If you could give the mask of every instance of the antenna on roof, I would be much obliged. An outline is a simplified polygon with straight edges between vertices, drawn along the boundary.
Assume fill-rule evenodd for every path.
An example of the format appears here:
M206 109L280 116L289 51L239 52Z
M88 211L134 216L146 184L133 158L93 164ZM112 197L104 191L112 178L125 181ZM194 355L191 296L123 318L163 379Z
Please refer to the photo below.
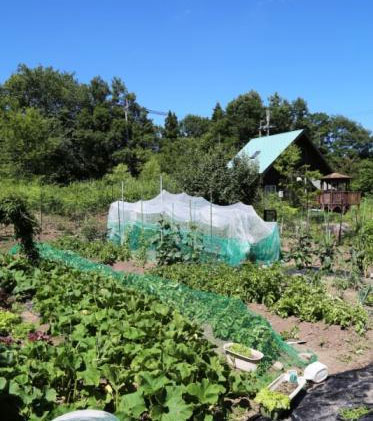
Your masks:
M270 129L276 126L270 125L270 120L271 114L270 116L270 111L267 107L266 112L266 117L265 124L263 124L264 122L264 120L260 120L259 133L259 137L263 136L262 135L262 130L264 130L266 131L266 135L269 136L270 134Z

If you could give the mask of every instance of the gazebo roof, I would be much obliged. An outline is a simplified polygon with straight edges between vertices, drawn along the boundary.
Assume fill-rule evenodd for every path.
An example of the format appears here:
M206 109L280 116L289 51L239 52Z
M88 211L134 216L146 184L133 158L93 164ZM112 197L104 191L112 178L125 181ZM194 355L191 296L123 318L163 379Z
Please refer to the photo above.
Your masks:
M321 180L347 180L352 178L352 177L342 174L334 172L334 173L329 174L321 178Z

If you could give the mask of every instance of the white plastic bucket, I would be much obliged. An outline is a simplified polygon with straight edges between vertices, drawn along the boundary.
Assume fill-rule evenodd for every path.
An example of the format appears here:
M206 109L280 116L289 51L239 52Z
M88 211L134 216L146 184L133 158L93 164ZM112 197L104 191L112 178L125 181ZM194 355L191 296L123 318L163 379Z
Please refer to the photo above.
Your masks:
M310 364L305 368L304 372L304 376L307 380L311 380L315 383L319 383L325 380L328 376L328 369L326 365L318 361L315 362Z
M105 411L88 409L86 410L80 410L71 412L58 417L52 421L119 421L117 417Z

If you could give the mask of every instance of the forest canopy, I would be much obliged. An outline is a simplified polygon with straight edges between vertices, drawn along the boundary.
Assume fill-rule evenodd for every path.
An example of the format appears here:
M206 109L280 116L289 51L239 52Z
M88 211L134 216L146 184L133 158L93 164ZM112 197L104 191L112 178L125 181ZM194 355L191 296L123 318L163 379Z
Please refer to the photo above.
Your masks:
M222 168L250 138L257 136L260 121L264 119L267 107L271 112L271 134L302 128L306 129L314 143L318 146L335 170L355 176L354 185L366 192L372 192L372 171L373 139L371 133L360 124L340 115L335 116L320 112L311 113L304 98L289 100L274 92L265 102L258 93L252 90L231 100L224 109L218 102L211 112L211 118L189 114L180 121L174 112L169 111L163 128L154 124L145 107L137 102L136 95L128 90L124 82L116 76L109 83L97 75L88 83L80 83L73 73L60 71L53 68L40 66L33 68L21 63L17 69L0 87L0 176L4 178L33 179L64 184L73 181L101 178L112 171L117 165L125 165L132 177L139 177L144 168L154 167L158 171L169 175L181 188L192 193L210 195L212 185L220 186L221 180L229 176L233 181L244 177L248 187L256 179L255 170L247 163L237 163L237 170L227 175ZM241 194L231 186L222 193L228 201L239 198ZM209 183L203 183L204 177L210 177Z

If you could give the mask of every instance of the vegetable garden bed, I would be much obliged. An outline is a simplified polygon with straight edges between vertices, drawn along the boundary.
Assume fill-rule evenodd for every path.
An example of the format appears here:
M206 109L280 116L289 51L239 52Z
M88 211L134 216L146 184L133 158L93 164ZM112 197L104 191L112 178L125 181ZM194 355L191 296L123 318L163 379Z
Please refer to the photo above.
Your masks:
M256 392L255 379L232 372L226 363L216 355L212 345L203 338L201 330L174 310L155 299L123 286L115 279L92 272L83 272L60 263L42 260L37 268L32 267L24 259L0 255L1 288L12 294L13 312L19 311L23 301L32 298L33 310L39 313L40 321L49 325L48 335L36 334L31 338L26 333L14 339L13 320L7 319L3 335L7 334L9 341L0 343L0 404L3 421L40 420L51 420L56 416L74 409L90 407L114 412L120 419L186 420L191 418L205 420L224 419L227 411L225 399L229 397L249 396ZM54 346L50 338L57 336L62 337L61 342Z

